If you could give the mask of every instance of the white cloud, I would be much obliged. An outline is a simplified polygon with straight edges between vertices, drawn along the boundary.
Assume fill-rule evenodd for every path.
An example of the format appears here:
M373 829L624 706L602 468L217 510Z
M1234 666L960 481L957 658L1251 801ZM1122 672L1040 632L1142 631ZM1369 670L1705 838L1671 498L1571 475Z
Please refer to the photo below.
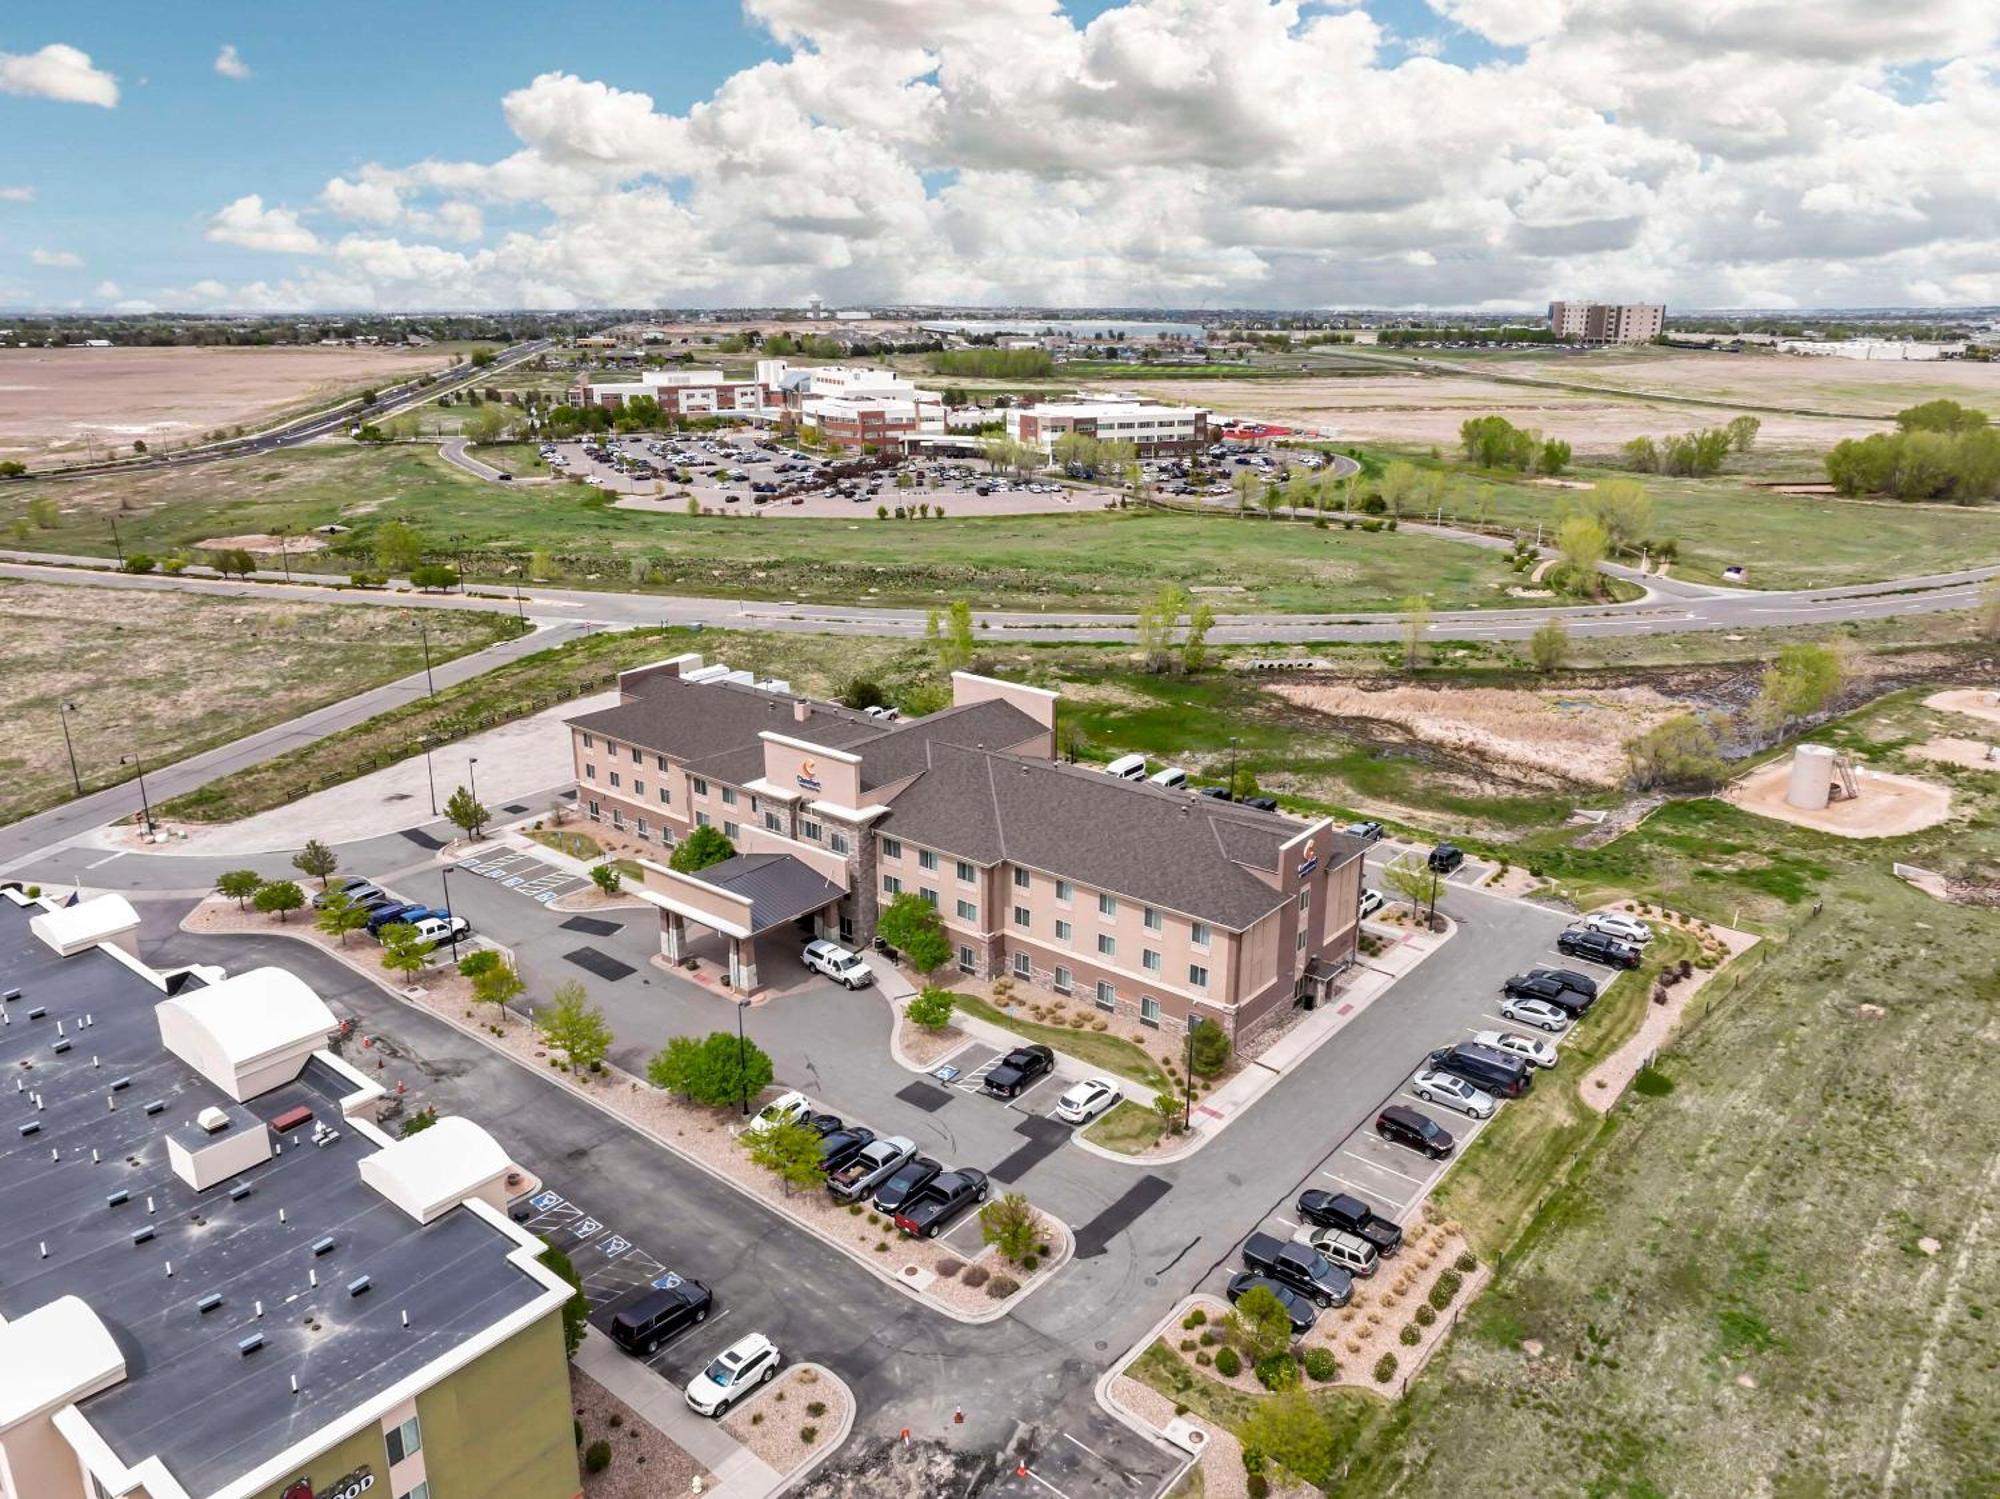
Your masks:
M211 217L204 236L209 240L255 250L285 253L317 253L323 248L317 236L300 222L296 211L280 207L265 208L261 195L252 193L237 199Z
M252 70L242 59L235 44L226 43L221 48L213 64L215 73L233 80L246 80L252 76Z
M71 251L36 248L30 251L29 259L36 266L48 268L71 269L81 268L84 264L82 257Z
M0 53L0 92L68 102L85 103L111 108L118 104L119 90L115 76L94 66L88 54L67 44L50 44L31 54Z
M32 186L16 185L14 186L0 186L0 202L25 203L34 202L37 190Z
M1056 0L941 6L926 0L743 0L784 52L739 72L681 113L644 94L560 72L537 76L499 102L517 145L494 160L372 163L327 181L316 206L351 231L323 242L294 213L249 195L216 216L212 239L326 256L288 279L236 288L230 305L486 306L831 301L1532 306L1553 296L1643 294L1677 303L1989 300L2000 249L2000 9L1987 0L1826 0L1809 8L1720 0L1430 0L1440 17L1507 50L1474 67L1440 61L1435 38L1397 39L1363 5L1294 0L1121 0L1079 27Z
M122 297L122 291L116 282L107 279L99 282L94 291L94 295L107 302L114 302Z

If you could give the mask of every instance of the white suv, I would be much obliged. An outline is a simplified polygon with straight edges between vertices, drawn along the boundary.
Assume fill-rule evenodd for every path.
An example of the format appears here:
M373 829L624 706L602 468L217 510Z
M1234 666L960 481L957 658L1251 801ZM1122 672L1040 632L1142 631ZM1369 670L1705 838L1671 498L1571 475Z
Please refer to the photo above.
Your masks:
M864 987L873 982L873 973L859 955L830 941L820 940L807 944L802 954L805 965L852 990Z
M1585 917L1582 923L1585 928L1640 946L1651 942L1654 934L1649 925L1628 915L1616 912L1596 912Z

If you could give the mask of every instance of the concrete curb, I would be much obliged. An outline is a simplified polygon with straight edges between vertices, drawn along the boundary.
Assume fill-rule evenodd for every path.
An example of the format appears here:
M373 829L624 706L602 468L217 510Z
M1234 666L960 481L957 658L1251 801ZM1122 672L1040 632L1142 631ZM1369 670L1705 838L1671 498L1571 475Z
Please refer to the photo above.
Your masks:
M1117 1381L1134 1361L1157 1339L1178 1323L1192 1303L1199 1299L1213 1299L1196 1292L1183 1297L1150 1329L1125 1351L1095 1382L1092 1393L1099 1407L1157 1449L1180 1459L1180 1465L1155 1492L1158 1496L1170 1492L1201 1459L1202 1454L1191 1454L1166 1439L1160 1429L1118 1403L1112 1391ZM1192 1423L1207 1428L1215 1423L1189 1417Z
M726 1173L629 1118L555 1070L542 1071L524 1066L517 1057L457 1017L421 1006L422 1012L486 1047L529 1074L564 1089L619 1124L775 1214L795 1228L820 1240L868 1273L936 1313L969 1325L983 1325L1001 1320L1045 1284L1074 1256L1075 1238L1070 1226L1045 1209L1036 1209L1061 1231L1062 1246L1010 1299L990 1311L974 1314L962 1312L932 1299L812 1223L785 1212L781 1205L747 1190ZM181 929L200 936L287 935L339 960L401 1003L411 1004L409 997L374 973L300 932L274 928L270 933L203 932L181 923ZM609 1077L650 1087L645 1081L614 1067L606 1069Z
M855 1426L858 1416L858 1400L851 1387L841 1377L825 1366L812 1361L804 1361L792 1367L813 1370L823 1379L839 1386L847 1395L847 1411L838 1431L822 1450L782 1479L769 1493L773 1497L791 1492L834 1456L844 1444Z

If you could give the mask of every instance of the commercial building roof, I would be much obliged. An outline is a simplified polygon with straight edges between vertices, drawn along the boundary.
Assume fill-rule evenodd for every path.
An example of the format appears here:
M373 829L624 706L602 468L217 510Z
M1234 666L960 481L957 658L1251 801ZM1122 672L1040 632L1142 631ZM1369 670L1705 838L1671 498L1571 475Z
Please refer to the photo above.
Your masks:
M14 1328L68 1296L85 1302L122 1355L125 1377L76 1401L92 1430L127 1469L155 1459L189 1495L214 1493L387 1394L428 1366L465 1354L508 1319L545 1315L561 1296L518 1258L528 1251L504 1219L460 1208L421 1225L363 1179L357 1164L384 1142L345 1117L341 1103L369 1087L359 1074L315 1054L294 1075L236 1108L229 1096L161 1042L161 977L100 947L61 957L29 929L39 907L0 892L0 988L21 990L0 1024L0 1071L26 1085L0 1094L0 1315ZM273 1149L256 1164L198 1192L173 1170L168 1141L199 1142L195 1118L210 1108L225 1111L229 1132L268 1131ZM194 1010L228 988L192 975L180 989ZM237 1049L261 1047L271 1036L237 1029L234 1014L219 1027ZM274 995L295 1020L300 1009L264 980L247 992ZM277 1131L274 1122L304 1109L312 1122ZM33 1396L9 1383L1 1405Z
M847 894L845 887L835 884L797 858L779 853L736 855L687 877L722 889L751 902L749 929L754 936L823 909Z

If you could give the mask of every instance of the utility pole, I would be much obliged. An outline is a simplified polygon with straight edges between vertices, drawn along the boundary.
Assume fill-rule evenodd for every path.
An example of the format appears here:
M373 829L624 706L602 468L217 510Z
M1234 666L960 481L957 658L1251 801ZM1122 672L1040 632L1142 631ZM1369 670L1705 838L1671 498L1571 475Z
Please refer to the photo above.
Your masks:
M59 702L59 716L76 794L81 797L82 791L76 759L70 734L67 727L67 718L70 713L77 711L77 705L71 702Z
M420 619L420 632L422 640L425 663L428 694L433 700L436 695L434 680L432 676L432 665L428 645L427 623Z
M118 561L121 568L124 564L124 556L122 548L122 540L119 534L115 515L109 519Z
M439 814L436 800L434 771L431 756L431 736L425 735L419 740L423 744L429 788L431 811L434 818Z
M155 831L155 825L150 810L150 805L144 778L143 761L135 754L120 757L120 764L132 763L136 768L141 797L145 831L149 836Z

